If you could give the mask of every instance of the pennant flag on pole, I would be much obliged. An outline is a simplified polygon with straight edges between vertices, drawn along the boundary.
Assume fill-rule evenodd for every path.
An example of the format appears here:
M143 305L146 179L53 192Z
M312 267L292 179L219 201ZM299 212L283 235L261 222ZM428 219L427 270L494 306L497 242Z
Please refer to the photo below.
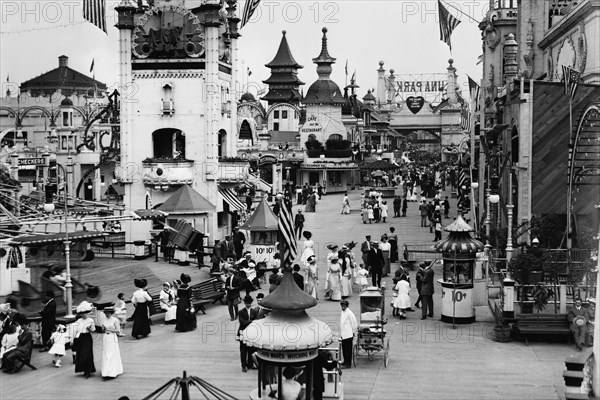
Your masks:
M247 67L247 71L249 77L250 75L251 77L252 73L249 67Z
M91 74L94 70L94 67L95 59L93 58L90 68L90 72Z
M480 111L480 103L479 99L480 95L480 86L471 78L467 75L468 79L470 96L471 100L471 101L475 103L475 110L473 111L477 112Z
M348 73L348 60L346 60L345 69L345 74L347 77Z
M280 234L280 239L281 243L280 246L281 252L280 256L284 267L290 267L297 254L297 247L290 205L282 198L280 199L281 205L278 220L278 226Z
M247 22L248 22L258 6L260 2L260 0L246 0L241 22L240 29L244 27Z
M105 0L83 0L83 17L88 21L95 25L100 29L106 33L107 33L106 22L106 13Z
M451 35L453 31L458 25L461 22L452 16L439 0L438 0L439 20L440 34L440 38L443 42L447 43L451 51Z
M568 66L562 65L563 74L563 78L565 87L565 94L570 95L572 100L574 97L577 89L581 74L577 71Z
M351 78L351 82L354 83L356 78L355 79L356 73L356 72L355 70Z
M475 64L477 65L481 64L483 61L484 55L482 54L478 56L478 62Z

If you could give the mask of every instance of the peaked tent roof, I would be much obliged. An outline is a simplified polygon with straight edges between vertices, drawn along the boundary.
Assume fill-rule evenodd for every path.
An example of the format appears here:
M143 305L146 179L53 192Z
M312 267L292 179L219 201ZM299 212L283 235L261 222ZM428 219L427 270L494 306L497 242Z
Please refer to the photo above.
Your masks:
M249 219L239 228L254 231L271 231L278 230L278 220L277 218L267 203L264 198L259 204L255 211Z
M297 63L294 58L289 47L286 37L286 32L284 29L282 32L282 37L279 48L273 60L264 66L269 68L278 67L282 67L303 68L303 66Z
M184 185L174 193L162 204L157 209L157 210L173 214L199 214L208 211L212 211L216 208L209 201L193 189L188 185Z

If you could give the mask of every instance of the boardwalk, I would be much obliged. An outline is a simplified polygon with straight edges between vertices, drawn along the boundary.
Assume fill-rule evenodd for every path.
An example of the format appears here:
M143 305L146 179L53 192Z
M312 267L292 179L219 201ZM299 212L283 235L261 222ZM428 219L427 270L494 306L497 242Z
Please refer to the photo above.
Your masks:
M486 310L478 310L478 322L452 330L452 326L439 321L440 289L436 287L435 318L420 321L420 313L408 313L408 319L401 322L392 318L386 327L391 347L389 367L385 369L380 354L370 362L364 354L359 357L357 368L344 370L342 379L345 383L345 400L423 399L563 399L564 384L562 378L565 357L573 351L573 347L560 343L531 342L529 346L519 342L493 343L493 323ZM26 369L15 375L0 374L0 396L1 400L34 399L87 399L110 400L126 394L132 399L140 399L183 371L202 378L241 399L247 399L250 391L256 384L256 372L241 373L238 344L235 340L236 322L230 322L225 305L208 305L206 315L198 315L198 328L195 332L175 333L172 325L162 325L160 316L155 317L151 337L137 341L126 338L120 344L125 373L116 380L103 382L98 372L89 379L74 375L69 353L60 369L52 367L49 354L34 352L32 361L38 368L37 372ZM409 204L408 218L389 218L386 224L363 225L358 212L359 195L357 191L350 194L352 215L340 215L342 195L327 195L317 206L317 214L306 214L306 228L312 232L318 249L318 258L322 261L327 254L326 245L330 242L345 243L353 240L360 243L369 232L375 240L391 226L395 226L400 242L431 242L434 238L427 228L421 228L416 203ZM129 297L134 289L130 270L149 271L156 275L156 282L175 279L182 272L192 273L193 283L206 278L207 271L146 260L141 262L104 260L96 263L97 267L81 271L82 281L90 281L104 288L102 300L110 300L121 290ZM311 316L336 326L340 312L338 303L320 300L319 304L308 311ZM96 369L101 368L101 336L97 335L95 349ZM324 263L320 261L320 298L323 298ZM358 301L356 293L350 300L350 308L358 315ZM414 302L416 294L414 288L410 295ZM107 273L98 273L103 265ZM436 279L440 277L440 271L436 269ZM360 259L359 248L354 251ZM412 272L411 281L416 282Z

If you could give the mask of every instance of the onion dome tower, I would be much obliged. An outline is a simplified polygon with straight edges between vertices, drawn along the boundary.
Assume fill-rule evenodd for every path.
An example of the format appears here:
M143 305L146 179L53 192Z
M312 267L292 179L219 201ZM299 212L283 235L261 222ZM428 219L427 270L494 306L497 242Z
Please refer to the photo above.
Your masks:
M442 290L442 303L441 320L445 322L463 324L475 322L474 295L474 283L476 279L481 279L481 271L476 271L475 264L476 254L484 249L483 243L471 237L470 232L475 231L459 214L455 221L443 229L449 233L447 238L436 243L433 248L442 253L443 267L443 278L440 282Z
M304 67L297 63L291 53L286 37L286 31L282 30L282 37L279 48L273 60L265 66L271 70L271 76L262 83L269 85L269 92L261 99L268 102L269 105L280 103L288 103L298 105L302 97L299 91L299 87L305 83L298 79L298 70Z
M329 55L327 45L327 28L323 27L322 31L323 33L321 54L312 60L317 66L316 70L318 75L318 80L311 85L303 101L304 104L320 104L343 105L346 101L342 95L338 85L329 78L332 71L332 65L337 60Z
M241 340L247 345L257 349L259 385L258 390L258 398L262 398L261 393L269 382L262 382L265 372L275 372L280 378L284 367L304 367L308 377L312 375L313 361L318 355L318 349L331 343L333 339L333 333L331 329L326 323L312 318L306 313L306 309L316 306L317 302L313 297L305 293L298 287L293 278L291 269L287 269L281 283L276 290L263 299L262 306L272 311L266 318L253 321L241 334ZM308 380L306 389L307 393L312 393L312 381ZM281 379L278 379L278 393L281 393Z

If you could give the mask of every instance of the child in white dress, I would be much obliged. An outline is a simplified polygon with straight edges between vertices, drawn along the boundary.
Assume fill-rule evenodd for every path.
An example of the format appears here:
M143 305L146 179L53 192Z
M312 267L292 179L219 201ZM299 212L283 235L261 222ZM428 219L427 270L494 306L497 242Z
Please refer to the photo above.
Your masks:
M70 340L67 335L66 331L66 327L63 325L58 325L55 332L51 336L50 340L52 345L48 353L54 355L52 362L56 368L60 368L61 366L62 357L65 355L65 348L66 342Z
M120 293L117 295L118 299L115 303L114 307L115 311L114 316L119 320L121 329L125 329L126 320L126 316L127 312L126 308L126 304L124 300L124 293Z
M368 275L368 271L364 268L364 264L360 264L357 269L356 274L356 284L360 286L360 290L361 294L366 289L368 285L368 281L367 279Z
M18 343L18 333L16 325L12 325L8 328L8 332L3 336L0 351L0 361L4 355L4 354L15 349Z

